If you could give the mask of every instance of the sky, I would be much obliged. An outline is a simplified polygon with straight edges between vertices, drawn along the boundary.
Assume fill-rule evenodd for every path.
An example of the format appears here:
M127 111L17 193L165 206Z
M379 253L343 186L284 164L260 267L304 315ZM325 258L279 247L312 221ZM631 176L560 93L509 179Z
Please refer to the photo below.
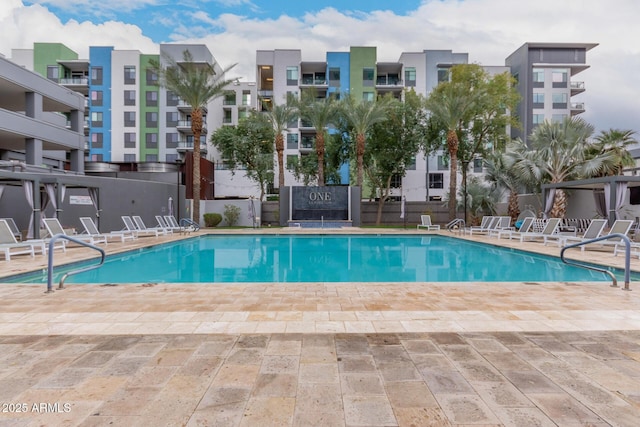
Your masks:
M401 52L417 52L427 49L443 49L469 53L469 61L483 65L503 65L507 57L526 42L565 42L598 43L597 47L587 52L587 62L591 67L571 79L585 82L586 92L571 100L585 102L586 112L581 116L599 131L611 129L640 130L640 26L637 21L640 16L640 0L538 0L529 2L509 0L317 0L309 1L253 0L0 0L0 54L10 58L12 49L32 48L34 42L61 42L88 59L88 46L113 46L117 49L134 49L147 54L157 54L159 43L204 43L223 67L236 63L231 76L254 82L256 49L301 49L303 61L324 61L326 51L347 51L350 46L377 46L378 61L398 61Z

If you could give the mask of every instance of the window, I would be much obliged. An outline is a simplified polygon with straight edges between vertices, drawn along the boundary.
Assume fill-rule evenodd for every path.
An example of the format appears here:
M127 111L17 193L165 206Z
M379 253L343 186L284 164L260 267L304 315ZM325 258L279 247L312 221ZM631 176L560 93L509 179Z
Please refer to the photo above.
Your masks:
M166 139L166 147L169 148L177 148L178 146L178 133L173 132L175 133L166 133L165 137Z
M150 86L159 84L158 83L158 77L157 73L154 70L148 69L146 71L146 85Z
M167 98L166 105L169 106L177 106L179 103L179 98L175 93L171 91L167 91L166 96L167 94Z
M476 173L482 173L483 171L483 163L484 163L482 158L474 158L473 161L473 172Z
M239 120L247 118L249 115L249 111L250 110L242 109L238 111L238 118Z
M363 79L363 86L368 87L370 87L374 85L374 78L375 70L372 68L363 68L363 75L362 73Z
M136 146L136 133L130 132L126 132L128 133L124 133L124 148L135 148Z
M135 127L136 125L136 113L134 112L126 111L128 112L124 112L124 126L127 127Z
M103 68L101 67L91 67L91 84L94 85L102 85L103 83Z
M124 162L135 162L136 160L136 155L134 154L124 154Z
M146 123L146 127L149 128L154 128L158 127L158 113L156 112L146 112L145 117Z
M158 148L158 134L156 133L146 133L145 136L145 142L146 148Z
M226 105L236 105L236 93L234 92L227 92L226 94L225 92L223 104Z
M415 67L409 67L405 68L405 85L408 87L415 87L416 85L416 71Z
M544 114L533 114L533 116L532 121L534 125L538 125L544 123Z
M166 126L169 127L174 127L178 126L179 120L179 114L176 110L176 112L166 112Z
M297 86L299 77L298 76L298 67L296 66L288 66L286 69L286 73L287 85L293 85Z
M166 154L165 159L166 163L176 163L179 159L179 158L178 154Z
M416 170L416 163L417 165L416 159L416 155L412 156L410 161L406 164L405 169L408 170Z
M544 93L534 93L533 96L533 108L544 108Z
M101 112L91 112L91 126L94 127L102 127L103 125L103 113Z
M532 71L533 86L536 87L544 87L544 69L536 68L535 67Z
M440 189L444 188L444 175L441 173L429 173L428 181L428 185L430 189Z
M125 66L124 69L124 84L135 84L136 82L136 67L134 66Z
M439 67L437 69L437 73L438 83L445 82L449 81L449 68Z
M158 160L158 155L156 154L146 154L145 157L145 161L148 162L157 162Z
M296 133L287 133L287 149L297 149L298 147L298 134Z
M568 97L567 93L553 93L552 97L553 107L555 109L566 109L568 106Z
M448 158L442 155L439 155L437 158L437 166L438 170L447 170L448 168L449 163L448 162Z
M565 88L567 87L568 77L568 73L566 69L553 69L552 72L552 86L555 88Z
M329 86L334 87L339 87L340 85L340 69L338 68L329 68Z
M149 107L157 107L158 105L158 92L156 91L146 91L145 98L146 96L146 106Z
M125 90L124 93L124 105L128 106L132 106L136 105L135 99L136 97L136 91L134 90Z
M60 67L56 65L57 66L47 66L47 79L57 82L59 81L59 77Z
M390 184L390 188L401 188L402 186L402 176L399 174L393 174L391 178Z
M372 92L363 92L363 100L366 101L370 101L370 102L374 101L374 93Z
M92 90L91 93L91 106L102 106L103 104L103 91L96 90Z
M101 133L92 133L91 136L91 148L94 149L103 148L103 134Z
M555 123L562 123L567 117L567 115L565 114L553 114L552 117L552 122Z
M224 124L228 124L232 123L232 113L231 109L223 109L223 122Z
M242 96L242 105L245 106L250 106L252 101L251 98L251 92L249 91L243 91Z
M91 157L91 161L95 162L99 162L103 161L103 155L101 154L92 154Z

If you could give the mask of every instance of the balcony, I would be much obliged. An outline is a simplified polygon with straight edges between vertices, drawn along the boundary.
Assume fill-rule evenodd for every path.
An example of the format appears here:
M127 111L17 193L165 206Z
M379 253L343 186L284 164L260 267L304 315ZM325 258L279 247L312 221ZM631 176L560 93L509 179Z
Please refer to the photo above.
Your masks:
M193 151L194 145L193 141L180 141L177 146L176 149L178 152L183 153L187 151ZM201 140L200 147L201 153L203 154L207 154L208 150L207 144Z
M584 112L585 112L585 103L583 102L579 102L575 103L570 103L571 115L574 116L580 114Z
M59 79L59 84L67 86L86 86L89 84L88 79L88 77L73 77L71 78L63 78Z
M571 94L572 96L583 92L586 90L584 82L572 81L570 84Z
M190 113L192 110L192 106L187 103L181 100L180 99L177 105L178 110L185 113ZM203 113L207 114L207 108L205 105L202 109Z
M302 136L299 147L300 152L310 152L314 150L315 148L315 137L306 136Z
M192 124L192 120L180 120L177 124L176 129L180 132L186 134L191 134L193 133L191 128ZM206 122L203 122L202 133L205 134L207 133L207 127Z
M396 77L386 76L378 76L376 80L376 87L403 87L404 85L403 80Z

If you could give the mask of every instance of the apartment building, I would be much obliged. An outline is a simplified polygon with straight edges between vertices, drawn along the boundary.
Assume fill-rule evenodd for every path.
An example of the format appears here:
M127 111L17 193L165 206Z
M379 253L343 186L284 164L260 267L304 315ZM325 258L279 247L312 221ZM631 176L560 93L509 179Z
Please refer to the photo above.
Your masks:
M580 114L585 111L585 102L580 100L579 95L586 91L584 82L575 80L573 77L590 67L586 63L586 53L598 45L594 43L525 43L505 59L505 63L518 82L517 87L521 97L521 101L516 112L521 123L521 129L512 129L512 137L526 140L536 126L546 121L561 121L566 118Z

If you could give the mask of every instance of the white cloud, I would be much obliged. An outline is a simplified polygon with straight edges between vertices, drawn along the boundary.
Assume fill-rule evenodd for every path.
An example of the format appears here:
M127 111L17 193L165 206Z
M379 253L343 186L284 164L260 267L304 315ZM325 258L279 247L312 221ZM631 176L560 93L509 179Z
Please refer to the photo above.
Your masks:
M640 108L637 101L640 96L640 76L636 71L640 65L640 28L636 22L640 12L640 3L636 0L618 0L611 2L596 0L542 0L524 3L507 0L426 0L415 10L402 17L387 11L367 13L341 12L330 7L297 19L284 15L276 19L259 19L229 14L215 16L197 9L174 17L148 17L155 22L173 23L172 34L166 39L177 42L205 43L222 65L239 63L233 72L247 80L255 80L255 52L259 49L302 49L303 60L323 60L327 51L347 50L351 46L377 46L379 61L397 61L401 52L429 49L450 49L456 52L468 52L470 61L488 65L504 65L505 58L525 42L578 42L599 43L597 47L587 53L587 61L592 67L574 78L585 82L587 90L579 99L586 103L587 112L582 116L600 129L616 128L639 129ZM113 21L100 25L72 21L62 23L42 6L24 6L21 0L1 0L0 5L0 52L9 56L11 48L28 48L36 41L60 41L80 53L86 52L89 45L113 45L119 49L136 49L146 53L157 53L157 46L135 26ZM133 8L157 2L155 0L118 0L102 2ZM42 3L64 5L79 5L78 0L37 0ZM245 0L213 0L232 8Z

